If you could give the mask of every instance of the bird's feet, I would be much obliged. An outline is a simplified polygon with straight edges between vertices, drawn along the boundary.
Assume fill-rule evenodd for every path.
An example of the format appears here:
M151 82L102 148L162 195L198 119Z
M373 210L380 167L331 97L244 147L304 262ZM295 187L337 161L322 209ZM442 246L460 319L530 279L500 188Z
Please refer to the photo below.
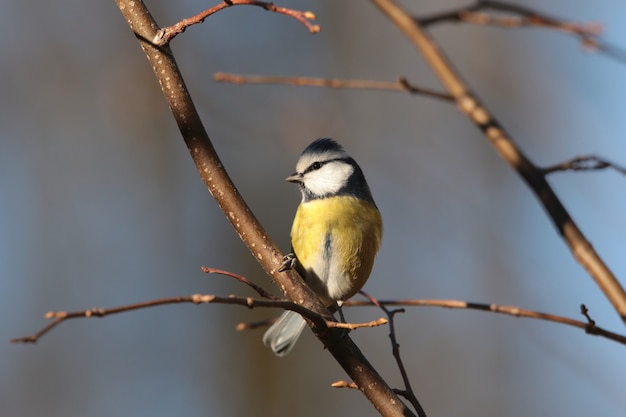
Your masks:
M294 253L292 252L283 257L283 261L281 265L277 271L281 272L293 269L295 265L297 259Z

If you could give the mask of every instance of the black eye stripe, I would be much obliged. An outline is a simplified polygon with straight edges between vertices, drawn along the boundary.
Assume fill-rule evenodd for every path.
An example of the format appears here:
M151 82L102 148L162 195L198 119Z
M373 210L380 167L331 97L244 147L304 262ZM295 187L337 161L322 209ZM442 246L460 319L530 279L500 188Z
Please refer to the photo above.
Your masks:
M325 162L316 161L310 165L304 170L303 174L318 170L324 165L331 161L323 161Z
M318 170L328 163L335 161L340 161L347 162L348 160L344 158L335 158L337 159L332 159L324 161L315 161L304 170L303 174Z

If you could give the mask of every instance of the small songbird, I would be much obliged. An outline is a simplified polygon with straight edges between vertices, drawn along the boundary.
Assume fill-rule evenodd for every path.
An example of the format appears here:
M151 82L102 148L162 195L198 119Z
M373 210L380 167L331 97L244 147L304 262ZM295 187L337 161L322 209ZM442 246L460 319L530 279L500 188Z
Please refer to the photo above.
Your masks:
M349 299L362 288L371 273L375 256L380 246L382 237L382 219L360 167L344 150L342 146L330 138L322 138L314 141L303 151L296 165L296 172L285 180L298 185L302 195L302 200L296 212L291 231L292 254L286 256L286 264L291 264L315 292L326 306L330 307ZM300 314L286 310L264 334L263 343L272 349L276 355L283 356L290 352L306 324Z

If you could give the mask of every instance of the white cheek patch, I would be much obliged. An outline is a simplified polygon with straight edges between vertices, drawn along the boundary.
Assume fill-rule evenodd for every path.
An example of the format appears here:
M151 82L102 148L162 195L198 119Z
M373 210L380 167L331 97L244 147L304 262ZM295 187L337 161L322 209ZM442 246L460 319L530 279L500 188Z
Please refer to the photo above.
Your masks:
M348 179L355 169L352 166L346 163L338 161L334 161L324 165L323 167L315 171L311 171L304 176L304 186L316 195L327 195L336 193L344 186L347 184Z

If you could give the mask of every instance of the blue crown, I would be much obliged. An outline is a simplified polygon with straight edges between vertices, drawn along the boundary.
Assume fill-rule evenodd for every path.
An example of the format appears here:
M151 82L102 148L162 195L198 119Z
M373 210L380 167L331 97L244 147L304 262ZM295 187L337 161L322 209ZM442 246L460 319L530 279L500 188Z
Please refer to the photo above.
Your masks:
M312 142L302 153L302 155L309 154L313 154L329 152L338 152L340 153L345 152L343 147L331 138L321 138Z

